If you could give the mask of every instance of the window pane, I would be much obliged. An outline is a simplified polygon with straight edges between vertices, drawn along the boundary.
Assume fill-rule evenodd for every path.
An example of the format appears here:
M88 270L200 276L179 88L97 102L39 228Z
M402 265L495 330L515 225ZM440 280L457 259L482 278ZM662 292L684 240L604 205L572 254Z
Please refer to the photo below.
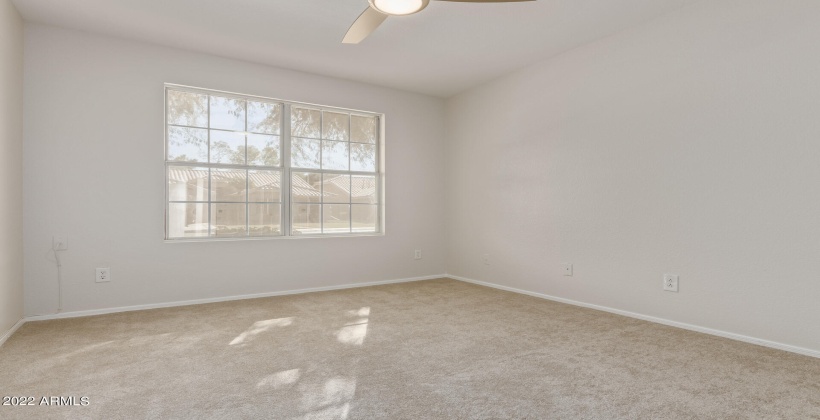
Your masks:
M208 179L209 173L208 168L200 167L168 166L168 187L169 201L198 201L207 202L209 198L208 195Z
M168 124L189 126L206 128L208 119L208 97L205 95L171 90L167 90L167 115Z
M376 176L371 176L353 175L351 186L352 203L372 204L377 204L378 202L376 193L377 189Z
M245 131L245 110L246 104L245 100L226 98L215 96L211 96L210 107L210 128L240 131Z
M296 204L292 206L292 229L294 234L316 234L321 233L321 205L315 204Z
M346 204L326 204L322 206L323 208L323 233L350 233L350 205Z
M208 204L204 203L170 203L168 207L168 238L204 237L208 235L209 226L207 222L208 216Z
M300 138L293 138L291 142L291 164L293 167L304 168L320 168L320 141Z
M210 133L211 138L210 159L210 163L220 163L245 165L245 135L242 133L231 132L227 131L211 130Z
M277 136L250 134L247 137L247 153L248 165L267 166L281 166L280 153L280 138Z
M247 111L248 125L247 131L257 133L270 134L279 135L281 130L281 104L276 104L248 101L248 107Z
M326 203L350 203L350 175L328 174L324 174L323 189L323 201Z
M275 204L249 204L248 213L249 211L249 234L252 236L270 236L281 235L281 204L277 203Z
M351 211L352 217L352 230L354 233L377 232L378 212L378 205L372 205L354 204Z
M348 170L349 166L349 143L345 142L331 141L322 141L322 169L339 170Z
M212 201L235 202L246 202L246 171L242 169L211 169L211 179Z
M228 237L247 236L246 223L246 204L211 204L211 223L213 227L212 234L218 237Z
M351 144L351 148L350 152L351 156L351 166L350 170L354 171L371 172L376 172L376 149L375 145L361 144Z
M322 138L327 140L348 141L349 135L349 118L348 114L324 111L323 114L323 134Z
M167 150L168 156L168 160L175 161L198 162L207 162L208 149L207 130L203 129L168 126L168 145Z
M292 107L291 118L291 129L293 137L301 137L317 139L321 138L321 111L317 110L294 107Z
M281 201L281 174L277 171L264 171L250 170L248 174L249 192L248 202L277 202Z
M376 142L376 117L367 117L352 115L351 118L351 141L355 142L375 144Z
M321 192L321 173L292 172L291 186L292 192L291 196L294 203L304 202L305 203L316 203L321 202L322 193Z

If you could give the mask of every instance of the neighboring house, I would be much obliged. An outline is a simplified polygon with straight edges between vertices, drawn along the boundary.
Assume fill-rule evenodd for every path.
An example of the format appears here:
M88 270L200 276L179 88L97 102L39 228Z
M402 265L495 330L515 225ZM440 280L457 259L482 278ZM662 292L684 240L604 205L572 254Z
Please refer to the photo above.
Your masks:
M211 195L210 222L215 236L246 236L246 222L250 236L276 235L280 232L281 196L281 176L278 171L252 170L246 174L244 170L225 169L212 171L209 186L208 169L195 167L173 166L168 169L168 188L170 217L184 218L183 232L170 232L171 237L196 236L208 236L209 190ZM294 206L293 213L294 231L306 234L320 232L324 225L324 231L337 231L341 233L374 231L378 220L377 183L375 176L343 175L326 176L323 182L320 174L302 173L292 177L291 184Z
M350 202L362 204L376 204L376 179L374 176L346 175L341 175L326 179L323 183L323 192L326 197L331 196L350 197Z
M331 178L326 178L322 184L323 198L325 202L339 202L335 204L325 204L325 210L324 221L326 225L337 224L340 230L345 230L348 226L354 232L366 232L373 231L378 219L377 192L377 182L375 176L349 175L338 175Z

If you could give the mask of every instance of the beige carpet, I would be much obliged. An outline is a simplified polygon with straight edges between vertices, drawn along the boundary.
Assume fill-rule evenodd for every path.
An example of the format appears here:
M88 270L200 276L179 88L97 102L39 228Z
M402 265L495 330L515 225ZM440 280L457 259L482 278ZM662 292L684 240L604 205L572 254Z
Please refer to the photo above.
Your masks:
M37 396L65 396L88 397L88 406L0 406L0 418L170 418L347 419L370 418L401 419L462 418L592 419L707 418L820 419L820 360L627 318L449 280L412 283L32 323L25 324L0 350L0 395Z

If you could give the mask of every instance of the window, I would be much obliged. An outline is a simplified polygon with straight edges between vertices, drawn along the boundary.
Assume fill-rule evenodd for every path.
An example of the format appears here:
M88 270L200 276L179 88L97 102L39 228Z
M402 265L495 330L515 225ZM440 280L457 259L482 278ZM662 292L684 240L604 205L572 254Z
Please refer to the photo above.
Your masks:
M166 85L166 239L202 239L373 234L382 233L382 172L380 158L380 118L376 114L170 85Z

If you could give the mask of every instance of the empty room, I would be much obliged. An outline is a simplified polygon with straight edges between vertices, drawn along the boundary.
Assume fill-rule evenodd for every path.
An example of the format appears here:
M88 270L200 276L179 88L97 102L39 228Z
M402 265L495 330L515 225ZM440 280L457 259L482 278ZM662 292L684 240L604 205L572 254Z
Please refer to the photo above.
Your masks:
M820 0L0 0L0 419L820 419Z

